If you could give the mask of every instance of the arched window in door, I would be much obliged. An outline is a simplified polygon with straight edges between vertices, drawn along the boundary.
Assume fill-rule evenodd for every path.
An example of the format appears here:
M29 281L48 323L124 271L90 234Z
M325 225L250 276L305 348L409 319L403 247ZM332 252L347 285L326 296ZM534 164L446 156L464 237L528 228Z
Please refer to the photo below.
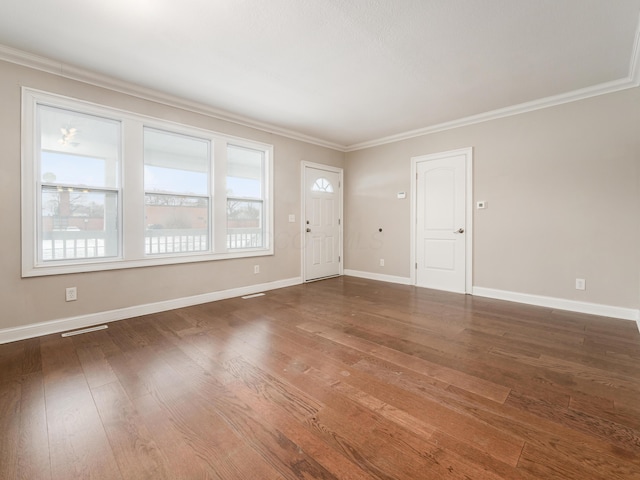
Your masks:
M312 187L312 191L320 192L333 193L334 191L333 186L330 181L325 178L322 177L317 179L314 183Z

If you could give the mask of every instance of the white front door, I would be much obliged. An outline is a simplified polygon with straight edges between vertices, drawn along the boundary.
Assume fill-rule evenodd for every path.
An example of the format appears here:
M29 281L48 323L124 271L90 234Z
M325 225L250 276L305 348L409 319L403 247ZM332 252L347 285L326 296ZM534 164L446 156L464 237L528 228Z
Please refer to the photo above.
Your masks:
M418 161L416 165L417 178L416 193L416 285L423 287L462 293L466 291L466 160L465 153L450 156L444 155L440 158L426 157L424 161Z
M329 167L304 165L303 183L304 187L304 216L303 220L304 244L304 280L309 281L341 274L341 216L342 188L341 184L342 170Z

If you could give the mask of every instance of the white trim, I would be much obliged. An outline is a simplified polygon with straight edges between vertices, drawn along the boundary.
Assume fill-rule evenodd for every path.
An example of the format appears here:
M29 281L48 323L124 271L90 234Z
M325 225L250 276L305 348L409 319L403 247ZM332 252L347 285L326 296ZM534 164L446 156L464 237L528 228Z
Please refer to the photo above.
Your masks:
M640 333L640 309L635 309L576 301L552 297L548 297L522 293L479 287L472 287L472 295L476 296L501 300L556 309L608 317L626 320L635 321ZM369 272L345 269L343 275L373 280L412 286L411 278L373 273Z
M416 285L417 281L415 263L416 265L416 235L417 195L416 186L417 164L422 162L448 158L461 155L465 156L466 209L465 216L465 259L466 263L465 278L465 293L470 294L473 287L473 215L474 211L473 192L473 151L472 146L460 149L432 154L417 156L411 158L411 178L410 233L410 280L412 285Z
M594 97L640 86L640 14L639 16L630 61L628 75L624 78L603 83L572 91L498 109L430 126L372 140L346 146L343 151L350 152L392 143L470 125L498 119Z
M507 291L481 287L473 287L473 295L483 297L545 307L549 308L609 317L634 321L638 322L639 329L640 331L640 310L636 309L612 306L544 296Z
M442 123L350 145L344 145L311 136L215 108L130 83L6 46L0 44L0 60L24 66L129 95L168 106L178 108L266 132L343 152L350 152L365 149L466 126L524 113L619 91L640 86L640 17L631 54L628 76L620 79L557 95L551 96Z
M344 275L372 280L385 282L406 285L411 285L411 279L407 277L395 276L383 274L361 271L354 270L348 269L344 269Z
M305 161L301 161L301 205L300 218L301 258L301 272L303 281L307 282L306 275L305 251L306 245L306 196L305 177L307 168L311 168L328 171L339 175L339 215L340 228L339 249L339 271L338 275L344 275L344 250L343 245L344 233L344 170L339 167Z
M640 78L640 74L636 73L636 79L626 78L605 83L570 92L544 98L482 113L427 127L347 146L344 151L351 152L397 142L462 127L494 120L569 103L636 87Z
M302 284L301 276L282 280L219 291L204 294L118 309L73 317L54 320L0 330L0 344L88 327L96 325L154 313L237 297Z
M70 65L16 49L0 44L0 60L20 65L92 85L168 106L204 115L228 122L316 145L340 151L344 151L345 146L266 123L255 120L220 109L215 108L158 91Z

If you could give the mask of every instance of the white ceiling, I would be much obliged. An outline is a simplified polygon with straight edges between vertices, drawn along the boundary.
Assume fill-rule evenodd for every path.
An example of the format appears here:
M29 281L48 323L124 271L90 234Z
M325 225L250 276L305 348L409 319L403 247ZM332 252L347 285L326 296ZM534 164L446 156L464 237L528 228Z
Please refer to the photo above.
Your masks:
M229 118L243 118L248 124L267 124L276 131L307 136L341 149L350 149L461 119L551 97L571 98L570 92L605 85L627 85L634 77L637 59L640 0L181 0L3 0L0 4L0 44L201 104Z

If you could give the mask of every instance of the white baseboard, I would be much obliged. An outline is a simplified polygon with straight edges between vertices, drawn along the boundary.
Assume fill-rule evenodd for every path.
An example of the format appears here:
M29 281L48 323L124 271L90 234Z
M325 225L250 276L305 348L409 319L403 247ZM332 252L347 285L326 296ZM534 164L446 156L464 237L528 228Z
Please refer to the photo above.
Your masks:
M301 276L287 279L193 296L96 313L3 329L0 330L0 344L88 327L99 324L205 303L298 285L303 283ZM534 295L480 287L473 287L473 295L527 304L635 321L640 332L640 310ZM345 275L398 284L410 285L410 278L345 269Z
M272 290L300 284L303 282L301 276L288 279L213 292L204 294L141 305L67 318L3 329L0 330L0 344L56 333L62 332L125 319L185 307Z
M411 285L411 280L409 277L405 277L395 276L355 270L345 269L344 271L344 275L386 282L407 285Z
M503 300L544 307L609 317L627 320L635 321L640 333L640 310L636 309L620 307L576 301L552 297L541 296L501 290L479 287L473 287L472 294L478 296ZM407 277L394 276L354 270L345 269L343 274L351 276L406 285L411 285L411 279Z
M545 307L576 312L610 317L627 320L636 321L640 332L640 310L636 309L612 306L543 296L479 287L473 287L473 295Z

